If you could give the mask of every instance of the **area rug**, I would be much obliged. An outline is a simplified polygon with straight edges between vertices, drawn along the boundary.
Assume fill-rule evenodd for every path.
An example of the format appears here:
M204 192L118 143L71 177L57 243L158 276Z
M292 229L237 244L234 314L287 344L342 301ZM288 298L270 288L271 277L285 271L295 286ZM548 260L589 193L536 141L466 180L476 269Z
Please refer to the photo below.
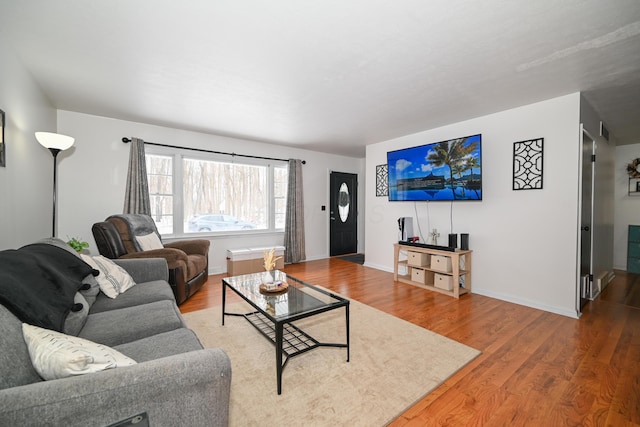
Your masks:
M225 317L225 326L221 326L221 306L185 314L186 324L193 329L205 347L222 347L229 355L232 366L230 425L239 427L272 425L283 426L383 426L391 421L477 356L479 351L353 300L350 305L350 332L351 344L350 361L346 362L346 349L325 347L318 348L290 359L283 372L281 395L277 395L276 382L275 350L272 344L260 334L242 317ZM322 342L344 342L346 333L344 309L339 309L294 323ZM235 303L227 306L227 312L249 312L249 306L244 303Z

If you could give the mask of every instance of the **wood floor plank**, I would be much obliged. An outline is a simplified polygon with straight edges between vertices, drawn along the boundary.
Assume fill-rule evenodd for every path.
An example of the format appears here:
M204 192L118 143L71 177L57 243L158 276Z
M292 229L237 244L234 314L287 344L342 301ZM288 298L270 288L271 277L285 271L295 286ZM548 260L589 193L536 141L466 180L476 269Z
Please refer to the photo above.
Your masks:
M629 317L629 332L625 335L627 345L619 350L626 353L623 360L620 361L622 374L618 383L612 405L615 410L629 421L635 423L640 423L640 326L640 315L635 313Z
M391 427L435 426L640 426L640 288L640 276L620 271L598 299L587 304L580 319L574 319L474 294L463 295L459 300L406 284L393 282L393 274L333 258L285 266L285 272L301 279L321 286L480 350L482 354L394 420ZM203 288L180 307L183 313L221 305L221 280L224 275L211 275ZM232 301L238 298L230 294Z

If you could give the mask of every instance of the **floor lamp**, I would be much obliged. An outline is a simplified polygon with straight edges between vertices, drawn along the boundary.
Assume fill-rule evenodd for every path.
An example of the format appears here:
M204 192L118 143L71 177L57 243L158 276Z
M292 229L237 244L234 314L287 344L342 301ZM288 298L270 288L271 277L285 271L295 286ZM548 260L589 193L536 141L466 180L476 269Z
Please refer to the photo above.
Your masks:
M52 153L53 157L53 208L52 237L56 237L56 204L57 182L57 156L59 152L70 148L74 142L74 138L68 136L55 133L45 132L36 132L35 135L38 142Z

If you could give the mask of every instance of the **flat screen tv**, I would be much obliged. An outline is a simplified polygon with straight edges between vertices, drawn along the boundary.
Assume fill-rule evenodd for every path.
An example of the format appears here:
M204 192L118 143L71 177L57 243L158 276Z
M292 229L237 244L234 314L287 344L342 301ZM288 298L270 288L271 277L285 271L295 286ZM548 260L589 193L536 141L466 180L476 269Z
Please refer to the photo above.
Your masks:
M392 151L387 153L388 177L388 195L390 201L454 201L482 200L482 177L481 134Z

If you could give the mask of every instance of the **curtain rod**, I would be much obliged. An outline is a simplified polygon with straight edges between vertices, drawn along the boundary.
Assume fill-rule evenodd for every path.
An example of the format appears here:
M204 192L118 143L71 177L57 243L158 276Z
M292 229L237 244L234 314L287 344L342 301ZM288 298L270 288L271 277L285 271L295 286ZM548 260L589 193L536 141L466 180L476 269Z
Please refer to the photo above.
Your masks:
M219 151L177 146L173 145L156 143L145 141L144 140L144 144L172 148L181 149L202 152L218 154L249 158L279 161L288 162L288 159L284 159L276 158L247 155ZM128 143L132 140L126 137L123 137L121 142ZM302 160L301 163L306 164L306 160Z

